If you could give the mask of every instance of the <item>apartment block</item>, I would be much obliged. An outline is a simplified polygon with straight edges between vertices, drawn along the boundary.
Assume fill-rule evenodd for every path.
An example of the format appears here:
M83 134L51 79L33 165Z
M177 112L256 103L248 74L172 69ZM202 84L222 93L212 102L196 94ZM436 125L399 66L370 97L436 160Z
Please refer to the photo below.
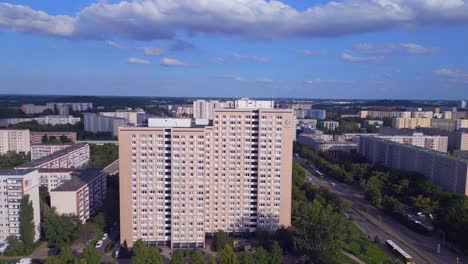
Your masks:
M301 134L298 139L299 142L309 147L315 151L325 151L333 153L342 152L349 152L357 149L358 145L354 142L346 141L333 140L333 136L327 135L325 136L331 136L331 138L325 138L320 135Z
M47 188L49 192L72 178L72 174L78 170L74 168L58 168L52 169L44 168L40 168L39 170L38 168L39 181L39 185Z
M110 132L114 138L118 136L118 128L127 124L127 119L119 117L103 116L90 113L84 113L84 130L95 133L102 132Z
M85 102L79 103L81 102L75 103L69 103L53 102L51 103L47 103L48 106L57 107L59 108L66 107L76 112L79 112L91 110L93 109L93 104L89 102Z
M55 152L47 156L28 162L17 167L21 169L36 168L47 168L51 169L58 168L80 168L85 166L89 163L90 159L90 149L88 144L83 144L81 145L72 145L68 147L61 150Z
M198 119L205 119L212 120L213 118L213 111L214 109L225 108L234 108L234 101L229 101L207 100L195 100L193 103L193 118Z
M410 145L419 147L431 150L440 152L447 153L448 147L448 137L444 136L426 136L421 133L414 133L413 135L407 136L376 136L379 138L402 144Z
M35 132L31 131L30 134L30 139L31 145L40 144L44 143L42 141L45 135L49 140L52 136L58 139L63 136L69 139L71 143L76 143L77 139L77 133L75 132L66 131L60 132L49 131L45 132Z
M0 155L7 153L8 151L21 152L27 153L30 152L30 134L29 130L18 130L8 129L6 130L0 130Z
M386 118L411 118L412 116L412 112L408 111L377 111L362 110L359 114L361 118L377 118L381 119Z
M60 150L70 147L73 144L41 144L37 145L31 145L31 160L36 160L47 156Z
M38 240L40 236L40 217L39 194L39 178L37 170L33 169L17 170L10 169L12 170L0 170L0 189L2 190L0 193L0 242L5 242L8 237L13 236L20 237L20 221L21 201L24 196L28 195L33 207L33 220L35 228L35 240Z
M0 119L0 126L8 127L10 125L16 124L24 122L36 121L40 124L58 125L61 124L70 124L74 125L82 120L78 117L69 116L55 115L50 115L46 116L31 118L6 118Z
M326 119L326 112L325 110L313 109L312 110L308 110L307 114L307 118L308 117L313 119L322 120Z
M74 173L70 179L57 187L50 191L51 206L56 208L58 213L63 214L73 214L79 217L79 218L83 223L97 212L103 205L104 200L106 196L107 187L106 179L107 175L99 170L95 169L88 169Z
M337 128L339 127L339 122L335 121L321 121L320 123L321 127L331 131L333 131Z
M242 99L235 100L234 103L236 109L269 109L274 108L275 104L276 103L272 100L254 100L247 98L240 98Z
M468 195L468 186L467 182L468 172L468 160L438 152L432 151L426 149L394 142L380 138L362 136L359 142L359 153L366 157L370 163L381 164L392 169L408 171L412 171L420 173L435 184L450 192Z
M53 107L46 105L41 105L27 104L23 104L21 107L21 109L23 113L31 115L36 114L40 114L44 112L46 110L54 110Z
M394 118L392 122L392 127L397 129L401 129L406 128L414 129L418 127L431 127L432 121L434 119L426 118Z
M365 120L364 123L365 127L376 126L374 127L381 128L379 127L383 126L383 121L381 120Z
M130 125L141 125L145 121L146 115L143 109L129 109L127 110L117 110L114 112L99 112L98 114L102 116L113 117L123 118L125 119L127 124Z
M120 204L121 223L121 241L126 241L130 247L139 239L146 241L149 245L158 246L168 245L172 248L188 248L205 247L205 235L221 230L228 232L254 231L259 227L269 230L276 230L280 225L291 226L291 197L292 145L295 129L293 111L284 109L213 109L213 124L209 126L192 126L191 122L174 120L149 120L148 127L121 127L119 133Z

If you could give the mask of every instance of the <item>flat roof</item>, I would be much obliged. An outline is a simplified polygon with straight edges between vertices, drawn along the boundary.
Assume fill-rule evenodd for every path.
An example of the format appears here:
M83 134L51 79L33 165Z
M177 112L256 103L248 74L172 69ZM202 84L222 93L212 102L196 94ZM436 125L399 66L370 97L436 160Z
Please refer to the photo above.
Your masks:
M44 157L25 163L21 165L17 166L17 168L22 168L35 167L42 164L52 160L56 159L69 153L70 152L77 150L87 145L85 144L86 145L79 144L81 145L72 145L64 149L62 149Z
M93 181L97 178L103 175L105 175L106 174L98 169L84 169L86 170L77 171L76 173L72 174L72 178L54 189L51 191L76 191L78 190L87 184Z
M22 176L30 173L38 169L0 169L0 176L7 176L16 175L20 175Z
M75 168L38 168L39 173L43 173L47 172L52 173L71 172L73 172L79 170Z

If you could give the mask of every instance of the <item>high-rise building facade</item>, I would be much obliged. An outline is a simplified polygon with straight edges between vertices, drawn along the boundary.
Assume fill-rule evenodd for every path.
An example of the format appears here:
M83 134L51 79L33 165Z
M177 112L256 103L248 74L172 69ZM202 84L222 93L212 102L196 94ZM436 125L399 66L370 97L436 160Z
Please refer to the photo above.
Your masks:
M103 132L110 132L114 138L118 136L118 128L127 124L127 119L119 117L103 116L90 113L84 113L84 130L89 131L94 133Z
M214 109L213 114L213 126L191 126L189 122L179 122L172 120L162 122L149 120L149 127L121 127L119 133L121 241L126 241L130 248L136 240L141 239L155 246L169 245L173 248L192 248L205 246L205 235L220 230L228 232L254 231L259 227L271 230L277 229L280 225L289 226L291 222L291 196L292 146L295 130L293 111L284 109Z
M21 152L27 153L30 152L30 134L29 130L14 130L6 129L4 130L0 130L0 155L7 153L8 151Z

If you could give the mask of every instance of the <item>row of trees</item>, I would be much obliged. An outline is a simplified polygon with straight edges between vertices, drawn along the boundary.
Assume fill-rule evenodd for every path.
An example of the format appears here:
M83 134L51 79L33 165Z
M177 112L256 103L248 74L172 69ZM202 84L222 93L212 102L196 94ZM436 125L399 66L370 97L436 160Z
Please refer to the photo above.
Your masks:
M63 247L60 250L60 254L57 256L51 256L46 259L46 264L101 264L101 257L99 253L95 247L91 243L87 246L86 246L82 255L80 259L74 256L72 250L69 246Z
M8 152L2 155L0 155L0 169L10 169L27 162L30 161L30 155L29 153L19 152L19 153L12 151L8 151Z
M63 135L58 138L56 136L52 136L48 137L49 136L45 135L41 138L41 143L44 144L59 144L68 143L72 142L69 138L64 135Z
M446 192L420 174L413 172L391 170L382 166L367 163L364 158L354 153L344 153L335 158L323 153L317 153L302 145L295 145L296 151L328 175L345 183L359 185L363 190L367 199L375 206L383 210L402 222L407 223L404 205L409 205L422 212L435 214L434 224L446 233L448 238L460 245L464 250L468 250L468 199L465 195Z
M102 169L111 163L118 159L118 145L114 144L104 144L102 145L90 144L90 148L91 160L90 167Z

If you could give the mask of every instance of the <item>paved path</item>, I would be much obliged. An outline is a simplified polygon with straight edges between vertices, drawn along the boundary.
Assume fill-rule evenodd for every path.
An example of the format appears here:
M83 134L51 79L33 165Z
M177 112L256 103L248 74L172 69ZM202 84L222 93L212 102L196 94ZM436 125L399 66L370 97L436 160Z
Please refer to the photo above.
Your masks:
M346 255L346 256L350 258L354 261L360 264L365 264L367 263L363 261L358 258L352 254L344 250L341 250L342 253Z
M381 240L391 239L401 247L414 258L415 263L419 264L424 263L432 263L437 264L441 263L448 264L456 264L457 257L461 258L457 264L468 264L468 256L460 256L451 251L446 248L441 249L440 255L436 251L437 244L441 242L437 235L424 235L412 230L388 216L378 209L369 204L359 187L344 184L337 182L330 177L326 177L322 180L314 176L315 170L312 166L307 165L304 160L295 158L308 172L307 178L315 185L326 188L335 193L348 202L351 208L345 211L352 219L358 227L371 237L379 236ZM358 209L365 207L369 208L366 213ZM382 221L377 221L377 216L383 217Z

